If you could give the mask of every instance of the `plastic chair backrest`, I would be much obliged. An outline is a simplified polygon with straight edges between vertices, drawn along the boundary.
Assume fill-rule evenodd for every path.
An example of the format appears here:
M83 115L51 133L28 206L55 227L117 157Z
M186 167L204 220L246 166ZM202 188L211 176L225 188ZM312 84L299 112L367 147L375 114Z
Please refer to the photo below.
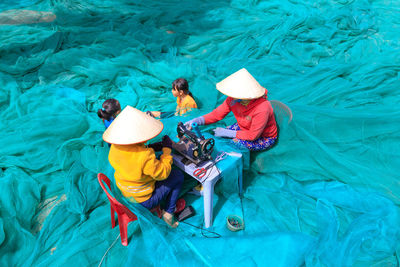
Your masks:
M284 128L284 126L289 125L292 120L293 116L291 109L285 104L277 100L270 100L270 102L273 108L275 116L275 119L278 124L281 127L279 128Z
M109 199L110 203L117 213L126 213L129 217L134 218L136 218L136 214L135 216L126 206L122 204L109 193L103 182L105 182L107 185L111 193L111 188L110 179L105 175L101 173L99 173L98 176L98 180L100 184L100 185L106 194L108 199Z

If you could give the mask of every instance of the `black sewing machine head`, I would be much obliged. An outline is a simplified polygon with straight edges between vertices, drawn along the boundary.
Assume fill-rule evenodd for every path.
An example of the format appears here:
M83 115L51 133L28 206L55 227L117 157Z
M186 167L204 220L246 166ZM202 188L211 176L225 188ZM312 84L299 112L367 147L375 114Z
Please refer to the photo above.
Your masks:
M211 154L213 150L215 142L213 138L205 139L199 131L195 129L196 133L187 129L183 123L179 121L177 131L179 139L179 142L173 143L172 147L178 152L186 158L197 165L202 162L211 159Z

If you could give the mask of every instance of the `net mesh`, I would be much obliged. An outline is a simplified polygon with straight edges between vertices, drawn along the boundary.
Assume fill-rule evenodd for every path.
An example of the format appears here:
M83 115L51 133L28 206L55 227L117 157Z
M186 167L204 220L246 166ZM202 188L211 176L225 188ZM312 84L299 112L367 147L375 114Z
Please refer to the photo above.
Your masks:
M301 0L262 1L250 0L137 1L125 0L27 0L21 1L5 0L0 3L0 187L0 266L89 266L101 264L105 266L205 265L284 266L393 266L399 265L400 241L400 186L399 181L400 113L396 107L400 104L399 87L400 56L398 35L400 2L387 0L325 0L321 1ZM141 110L174 111L176 104L170 90L172 81L179 77L185 77L200 108L185 117L163 119L165 128L162 134L176 135L176 124L211 111L226 98L215 89L216 83L244 66L269 92L269 99L278 100L290 106L293 116L291 123L283 106L276 105L280 130L279 143L269 151L246 155L243 199L238 198L235 181L224 180L216 186L213 228L203 229L203 199L192 195L184 195L186 200L198 213L174 230L144 208L126 202L115 187L112 192L140 218L128 226L129 246L124 248L117 239L120 229L110 227L110 206L95 177L101 172L112 178L114 173L107 160L109 147L101 139L104 127L95 113L106 98L117 98L123 107L129 104ZM245 230L231 233L226 227L226 217L233 213L245 219ZM215 126L227 126L235 121L230 114L225 120L201 129L210 132ZM185 188L193 187L193 180L186 177Z

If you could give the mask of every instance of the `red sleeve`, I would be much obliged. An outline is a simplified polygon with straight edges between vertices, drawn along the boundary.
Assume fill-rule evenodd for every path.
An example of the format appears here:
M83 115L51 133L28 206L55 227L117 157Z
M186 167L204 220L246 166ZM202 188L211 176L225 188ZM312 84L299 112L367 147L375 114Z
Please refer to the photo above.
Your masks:
M211 112L203 116L205 120L205 124L211 124L221 120L231 111L229 103L231 102L229 96L223 103Z
M251 124L249 130L241 130L237 131L236 136L236 138L244 140L252 141L260 137L264 130L268 122L269 115L271 111L263 105L255 111L254 115L253 115Z

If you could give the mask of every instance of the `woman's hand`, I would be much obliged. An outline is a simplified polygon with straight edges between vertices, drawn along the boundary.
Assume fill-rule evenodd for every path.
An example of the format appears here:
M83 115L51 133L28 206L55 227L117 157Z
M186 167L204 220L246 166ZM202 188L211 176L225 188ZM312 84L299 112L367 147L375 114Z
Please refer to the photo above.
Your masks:
M155 152L156 151L161 151L163 146L162 143L163 142L157 142L155 143L149 144L148 146L149 148L153 148Z
M172 143L173 143L169 136L167 135L166 135L162 138L162 142L161 142L163 147L167 147L171 149L172 149Z
M193 123L196 123L198 126L203 125L205 124L205 120L204 117L200 116L201 117L197 117L191 120L186 122L185 124L184 122L185 127L189 129L187 130L190 130Z
M236 138L236 132L235 130L231 130L224 128L220 127L216 127L218 128L214 129L214 135L218 137Z

